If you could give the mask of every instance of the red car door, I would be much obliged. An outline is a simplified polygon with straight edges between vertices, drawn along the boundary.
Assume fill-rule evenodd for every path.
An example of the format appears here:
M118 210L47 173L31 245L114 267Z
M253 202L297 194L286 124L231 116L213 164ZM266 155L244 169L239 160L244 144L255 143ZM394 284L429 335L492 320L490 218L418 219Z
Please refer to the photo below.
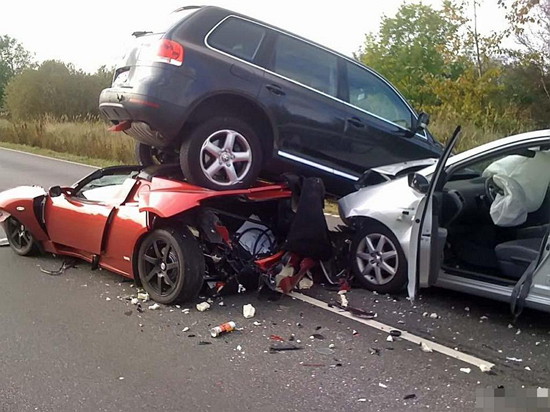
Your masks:
M60 196L48 199L45 212L46 221L49 237L53 242L76 249L100 255L103 235L110 214L115 207L105 203L83 199L76 197L63 194Z
M100 254L102 250L103 237L111 214L126 198L136 183L127 169L119 168L110 168L98 171L97 175L93 175L83 180L81 184L77 184L76 188L63 190L59 196L48 196L45 208L45 219L49 237L55 243L93 254Z

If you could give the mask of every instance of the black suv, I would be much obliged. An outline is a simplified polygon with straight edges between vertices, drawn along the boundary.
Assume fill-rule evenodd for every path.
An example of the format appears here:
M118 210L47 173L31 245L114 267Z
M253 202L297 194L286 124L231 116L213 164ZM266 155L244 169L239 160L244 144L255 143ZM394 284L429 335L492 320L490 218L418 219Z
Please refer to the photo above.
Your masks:
M183 173L191 183L218 190L234 189L250 186L262 171L262 177L274 179L283 172L322 177L329 192L340 196L353 190L353 184L367 168L410 160L439 156L443 147L425 130L426 116L417 114L393 86L379 74L355 61L288 32L222 8L208 6L176 10L177 21L161 33L135 32L137 44L126 55L124 64L116 69L112 87L101 91L99 110L115 125L112 129L125 132L137 140L136 151L139 162L145 164L180 162Z

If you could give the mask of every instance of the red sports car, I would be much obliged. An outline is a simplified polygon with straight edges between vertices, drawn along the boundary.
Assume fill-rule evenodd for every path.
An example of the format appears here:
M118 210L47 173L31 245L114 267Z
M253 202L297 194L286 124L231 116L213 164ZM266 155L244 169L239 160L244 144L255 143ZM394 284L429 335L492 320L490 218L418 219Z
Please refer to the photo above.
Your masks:
M284 242L292 221L291 193L286 186L261 183L250 189L223 191L213 191L189 184L184 181L178 166L165 165L145 168L138 166L121 166L97 170L70 187L53 186L48 192L37 186L18 187L0 193L0 221L3 225L11 248L21 256L41 251L81 258L91 263L93 268L101 267L133 279L140 283L154 300L163 303L189 300L197 295L204 281L226 281L230 278L245 276L249 265L266 268L281 256L280 245Z

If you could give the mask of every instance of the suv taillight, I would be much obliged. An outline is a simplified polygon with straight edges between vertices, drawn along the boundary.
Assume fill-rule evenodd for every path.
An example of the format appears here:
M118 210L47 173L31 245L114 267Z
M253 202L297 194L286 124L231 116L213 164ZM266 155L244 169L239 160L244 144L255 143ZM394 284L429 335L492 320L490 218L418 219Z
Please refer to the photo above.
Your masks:
M184 49L182 45L174 41L166 39L162 39L159 43L155 60L159 62L163 62L178 66L182 65L184 58Z

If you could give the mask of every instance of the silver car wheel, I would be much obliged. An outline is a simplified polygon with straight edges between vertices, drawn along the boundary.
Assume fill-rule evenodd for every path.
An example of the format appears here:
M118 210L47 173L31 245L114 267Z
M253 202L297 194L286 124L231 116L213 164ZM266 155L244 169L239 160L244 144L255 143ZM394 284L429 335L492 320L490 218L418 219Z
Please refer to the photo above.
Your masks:
M251 169L252 161L252 151L250 145L244 136L236 131L227 129L216 131L207 138L203 144L200 151L200 164L203 172L207 179L216 184L222 186L231 186L241 182Z
M380 233L370 233L359 242L356 252L356 260L360 273L371 283L377 285L383 285L391 281L395 276L398 270L399 264L399 259L397 249L392 240Z

